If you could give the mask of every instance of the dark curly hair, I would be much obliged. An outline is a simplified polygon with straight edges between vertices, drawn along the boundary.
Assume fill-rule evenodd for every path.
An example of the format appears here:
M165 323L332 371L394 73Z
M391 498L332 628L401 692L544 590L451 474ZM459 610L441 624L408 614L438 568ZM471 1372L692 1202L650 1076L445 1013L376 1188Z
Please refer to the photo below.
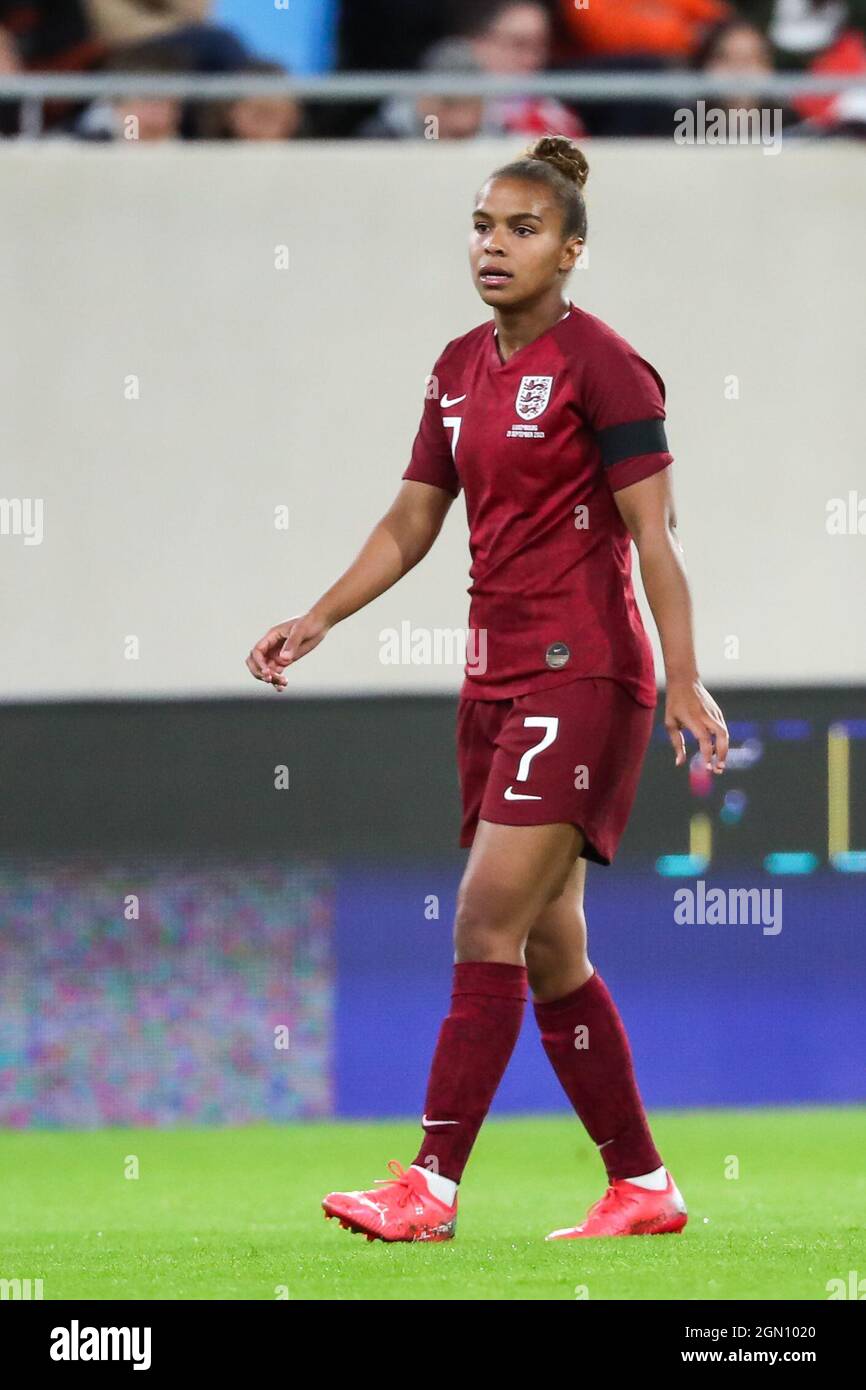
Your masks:
M554 195L563 215L563 236L586 238L587 228L587 212L582 190L588 178L589 166L584 154L572 140L563 136L552 135L542 137L529 146L522 157L499 168L492 174L491 178L512 178L546 184Z

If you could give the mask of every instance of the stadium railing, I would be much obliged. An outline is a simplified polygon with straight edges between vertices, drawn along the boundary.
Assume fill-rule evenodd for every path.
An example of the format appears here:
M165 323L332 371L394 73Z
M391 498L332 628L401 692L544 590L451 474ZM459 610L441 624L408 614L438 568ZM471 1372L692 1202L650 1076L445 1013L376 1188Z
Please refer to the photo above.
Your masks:
M37 138L43 130L45 102L126 99L133 96L172 97L191 103L235 100L257 96L290 95L301 100L324 103L373 102L399 96L554 96L575 102L666 101L729 98L739 95L785 102L803 96L831 95L854 90L866 91L865 76L790 73L713 75L687 70L651 73L613 72L558 72L516 77L435 73L347 72L313 76L226 74L95 73L91 74L12 74L0 76L0 100L21 104L21 137Z

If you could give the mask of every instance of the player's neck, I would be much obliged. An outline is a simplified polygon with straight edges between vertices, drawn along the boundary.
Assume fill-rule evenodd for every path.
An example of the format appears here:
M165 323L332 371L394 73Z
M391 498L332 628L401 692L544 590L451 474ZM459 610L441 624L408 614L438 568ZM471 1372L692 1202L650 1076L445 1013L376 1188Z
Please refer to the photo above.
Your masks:
M570 303L558 287L555 292L537 303L512 309L496 307L494 311L495 327L500 357L505 361L517 351L533 341L562 319L570 308Z

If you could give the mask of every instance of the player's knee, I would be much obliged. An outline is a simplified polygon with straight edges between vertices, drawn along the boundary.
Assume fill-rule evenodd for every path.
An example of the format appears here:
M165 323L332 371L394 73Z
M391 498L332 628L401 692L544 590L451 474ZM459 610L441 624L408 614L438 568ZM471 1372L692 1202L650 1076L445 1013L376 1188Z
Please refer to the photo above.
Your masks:
M570 901L541 913L533 925L525 945L525 958L530 986L535 994L548 995L553 987L564 978L572 979L581 972L588 978L593 971L587 953L587 926L582 907Z
M556 944L545 941L533 941L531 936L525 945L525 958L529 988L537 999L553 999L562 997L585 982L593 974L593 967L586 953L585 947L581 942L561 943Z
M459 895L454 924L454 943L459 959L474 960L496 959L501 957L503 946L522 945L525 928L515 906L500 897L494 900L491 895L480 895L473 890Z
M528 982L533 994L546 994L551 979L562 967L562 952L555 949L551 942L535 940L530 936L525 947L525 958Z

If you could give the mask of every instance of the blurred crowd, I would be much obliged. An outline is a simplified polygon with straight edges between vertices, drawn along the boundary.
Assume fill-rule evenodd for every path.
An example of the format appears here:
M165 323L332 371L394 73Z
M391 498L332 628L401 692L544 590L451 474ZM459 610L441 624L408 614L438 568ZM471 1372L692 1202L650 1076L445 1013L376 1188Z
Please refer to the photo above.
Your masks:
M282 94L223 102L187 103L177 99L130 96L89 102L51 101L44 108L43 134L47 139L122 140L134 120L135 139L279 140L300 138L465 139L483 135L670 135L674 111L689 101L570 101L528 95L497 99L443 97L435 92L438 74L501 74L513 77L547 72L640 73L693 70L713 75L714 104L737 108L780 105L778 101L739 93L725 97L725 75L797 71L862 76L865 85L834 96L797 98L784 107L785 130L818 136L866 134L866 0L570 0L313 0L332 21L334 40L330 67L345 71L419 71L430 75L430 91L416 98L395 97L380 104L301 102ZM139 74L234 73L281 75L290 69L269 50L260 7L209 0L0 0L0 75L26 72ZM25 128L20 102L0 98L0 135L15 137ZM268 0L274 25L291 23L291 7L285 0ZM259 10L256 26L247 22L252 9Z

